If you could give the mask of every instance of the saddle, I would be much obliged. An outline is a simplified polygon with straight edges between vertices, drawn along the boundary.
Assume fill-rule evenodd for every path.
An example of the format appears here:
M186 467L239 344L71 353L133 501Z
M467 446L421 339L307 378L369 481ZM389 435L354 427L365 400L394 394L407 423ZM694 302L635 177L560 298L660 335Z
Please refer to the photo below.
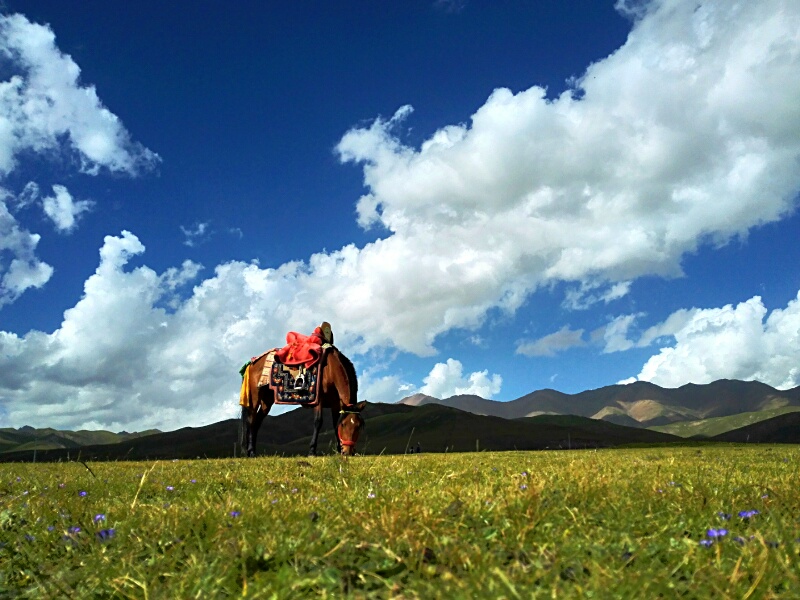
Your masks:
M322 353L317 361L308 367L304 364L286 364L280 361L277 356L278 349L273 349L267 352L265 361L258 383L258 387L268 387L274 392L274 404L316 406L320 400L319 396L322 371L325 355L333 346L327 343L322 345Z

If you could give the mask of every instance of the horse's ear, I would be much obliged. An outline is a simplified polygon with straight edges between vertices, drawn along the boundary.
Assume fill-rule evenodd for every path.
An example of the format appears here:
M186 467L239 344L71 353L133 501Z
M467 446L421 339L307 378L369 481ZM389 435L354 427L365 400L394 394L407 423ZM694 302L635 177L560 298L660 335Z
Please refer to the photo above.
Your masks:
M356 406L359 412L363 410L367 404L366 400L361 402L359 402Z

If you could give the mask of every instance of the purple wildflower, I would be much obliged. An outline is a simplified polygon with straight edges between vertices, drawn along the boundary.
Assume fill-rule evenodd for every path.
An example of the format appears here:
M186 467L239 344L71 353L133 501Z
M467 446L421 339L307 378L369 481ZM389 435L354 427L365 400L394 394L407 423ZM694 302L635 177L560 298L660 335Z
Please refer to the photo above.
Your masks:
M93 519L94 522L97 523L106 519L105 514L96 514Z
M711 540L704 539L699 541L700 545L704 546L705 547L709 547L713 545L713 541Z
M527 477L528 476L528 472L526 471L524 471L520 474L524 477Z
M738 514L739 517L743 519L748 519L754 516L759 514L759 510L748 510L746 511L740 511Z
M80 491L79 494L80 497L85 497L87 494L87 492L85 491Z
M50 532L54 530L56 528L52 525L51 525L47 527L47 531L51 531Z
M718 515L720 519L727 521L731 519L731 514L726 513L722 512L718 512L717 515Z
M80 532L81 530L81 528L77 526L73 526L73 527L68 528L68 533L72 534L76 534Z
M101 541L106 541L115 536L115 529L110 528L101 530L96 533L96 537Z
M526 490L528 486L525 484L521 484L520 487L521 490Z
M174 488L175 487L167 485L169 486L166 486L166 490L170 492L174 491Z
M229 515L234 518L240 516L240 511L230 511Z
M367 496L367 498L371 499L376 497L376 494L374 492L370 491Z
M707 530L707 536L713 538L722 537L728 534L728 531L725 529L712 529L714 528Z
M196 479L192 479L189 481L193 484L197 483L196 482Z

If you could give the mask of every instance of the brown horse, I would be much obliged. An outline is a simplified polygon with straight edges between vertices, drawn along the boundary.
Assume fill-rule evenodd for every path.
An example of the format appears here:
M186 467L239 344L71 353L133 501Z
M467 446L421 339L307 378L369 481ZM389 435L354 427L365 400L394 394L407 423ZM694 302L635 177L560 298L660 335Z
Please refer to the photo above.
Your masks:
M336 427L337 450L344 456L355 455L355 446L359 435L364 426L364 421L360 414L367 402L357 402L357 382L355 369L351 361L335 347L331 347L323 354L319 401L314 407L314 427L310 445L309 455L316 455L318 438L322 423L322 408L329 408ZM250 457L255 456L256 439L260 426L274 404L274 393L268 386L258 387L259 376L249 376L248 406L242 406L242 446ZM254 374L261 374L267 355L261 357L247 367Z

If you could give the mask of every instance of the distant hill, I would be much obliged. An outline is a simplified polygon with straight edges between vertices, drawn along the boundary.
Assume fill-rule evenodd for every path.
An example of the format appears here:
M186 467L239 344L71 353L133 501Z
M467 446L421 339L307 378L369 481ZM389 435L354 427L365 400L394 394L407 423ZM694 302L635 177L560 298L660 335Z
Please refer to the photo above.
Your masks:
M800 407L794 406L785 406L785 407L755 412L749 412L723 417L718 417L695 421L678 422L669 425L649 427L649 429L686 438L709 438L781 415L800 411Z
M366 454L403 453L407 447L416 448L418 443L424 452L460 452L480 450L524 450L566 448L606 447L635 443L667 443L681 439L674 436L639 428L631 428L581 417L543 416L512 420L479 415L435 404L416 407L398 404L371 404L365 411L366 428L359 442L359 451ZM76 460L147 460L180 458L229 457L242 453L235 446L239 438L239 420L232 419L199 428L187 428L111 444L39 450L36 459L41 461ZM303 455L307 452L313 425L311 412L301 409L266 419L259 434L258 454ZM319 446L321 452L333 447L332 424L326 415ZM32 451L0 453L0 461L33 460Z
M453 407L476 414L512 419L545 414L571 414L628 426L649 427L735 415L740 413L772 410L791 406L800 408L800 387L781 391L759 382L747 382L732 380L721 380L708 384L689 384L675 389L665 388L646 382L636 382L626 385L614 385L570 395L550 389L536 391L508 402L493 401L470 395L461 395L438 399L418 394L399 401L404 404L423 406L429 404Z
M714 441L746 443L800 443L800 412L790 412L709 438Z
M58 430L50 428L36 429L29 426L24 426L18 429L10 428L0 428L0 452L63 449L69 449L92 445L115 444L159 433L162 433L156 429L133 433L123 432L117 433L101 430L82 430L76 431Z
M608 447L631 444L659 444L685 441L686 436L704 436L713 441L800 443L800 387L780 392L759 382L720 381L705 385L690 385L668 390L645 382L607 387L571 395L545 389L508 402L497 402L470 395L456 396L442 400L418 394L396 404L370 404L364 414L367 426L359 442L359 451L366 454L401 453L419 444L424 452L460 452L480 450L519 450ZM0 461L31 461L36 451L36 460L141 460L228 457L241 454L239 446L240 424L236 418L202 427L189 427L170 432L150 431L135 434L24 428L0 430ZM258 437L258 454L295 456L306 454L313 426L312 412L302 409L266 418ZM333 447L333 430L327 410L318 448L324 453Z

